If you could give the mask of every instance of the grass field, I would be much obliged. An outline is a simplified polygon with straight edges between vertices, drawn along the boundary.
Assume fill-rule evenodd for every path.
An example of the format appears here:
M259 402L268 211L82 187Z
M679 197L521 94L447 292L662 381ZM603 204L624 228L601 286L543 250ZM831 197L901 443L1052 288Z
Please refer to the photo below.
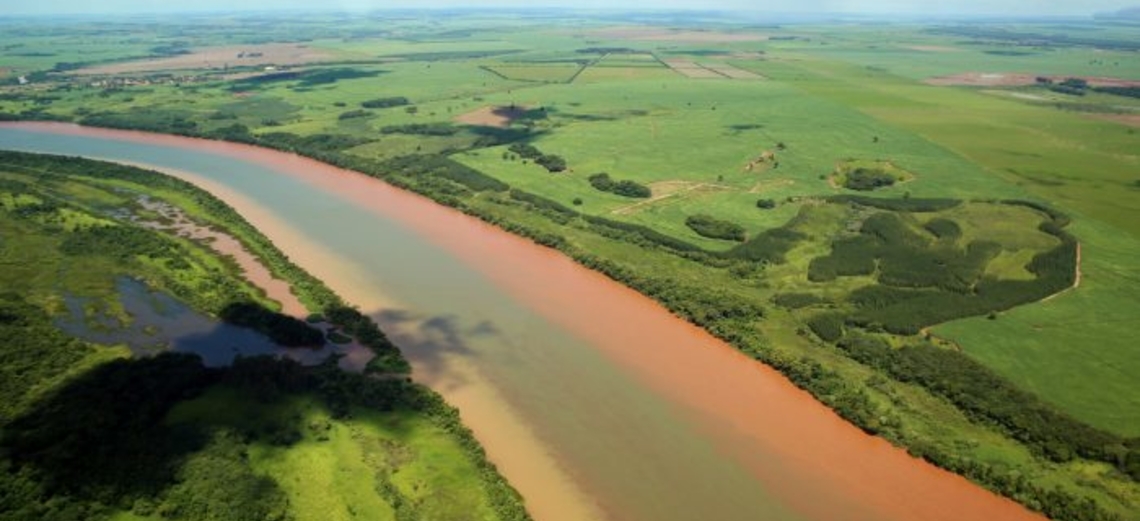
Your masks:
M231 389L219 388L173 409L166 421L172 425L186 423L251 432L269 428L293 429L301 434L300 440L285 447L262 440L248 446L250 464L255 472L275 480L285 492L297 520L397 519L393 506L378 491L389 482L423 519L497 520L481 488L469 486L478 480L478 469L471 464L452 436L415 412L399 411L384 413L362 409L354 410L350 419L335 419L315 397L296 397L268 406Z
M315 46L344 61L301 66L298 75L237 81L214 75L189 83L94 87L53 72L30 87L4 86L0 112L26 118L51 116L77 119L99 112L129 114L130 122L168 130L171 120L194 123L189 133L205 134L238 124L254 135L347 136L354 140L339 152L356 159L378 160L437 153L526 192L546 198L586 215L641 225L715 253L729 252L737 243L700 236L685 221L698 213L740 225L750 239L786 225L804 234L780 264L707 266L673 255L593 234L580 218L560 225L500 197L445 183L450 193L490 215L566 238L575 247L633 270L693 287L711 287L767 307L767 318L755 325L777 352L818 362L870 390L874 402L899 422L895 442L925 444L1094 499L1135 520L1140 490L1097 462L1045 462L988 425L974 423L942 399L914 385L888 381L807 333L808 322L822 311L846 310L848 295L875 282L879 272L813 283L807 276L813 260L829 255L837 240L854 236L868 212L820 202L820 198L857 193L842 187L845 173L860 166L892 172L899 181L872 194L891 199L951 198L968 202L951 209L904 217L916 235L935 217L956 222L962 238L936 247L966 249L971 241L991 241L1001 246L979 274L991 279L1035 281L1034 256L1059 245L1058 237L1038 230L1042 213L991 201L1014 199L1045 203L1073 220L1066 230L1081 244L1080 286L1056 297L985 315L931 325L932 340L962 352L1084 423L1131 438L1140 436L1140 366L1131 325L1140 308L1135 259L1140 258L1140 135L1121 121L1140 115L1140 100L1092 91L1080 97L1033 86L932 86L924 79L965 73L1140 78L1136 27L1085 22L984 23L974 28L906 23L737 27L730 22L706 31L618 23L569 14L558 24L541 17L473 14L439 26L414 17L395 19L381 29L365 18L318 17L299 26ZM14 74L45 72L59 62L127 59L154 51L86 28L92 55L82 56L68 33L33 34L28 27L0 37L9 84ZM332 486L338 478L329 471L336 461L364 457L369 443L394 439L376 424L346 422L326 444L301 444L280 454L281 473L305 469ZM232 19L215 31L199 20L180 28L197 46L223 46L258 41ZM455 118L490 106L539 110L502 128L457 123ZM298 503L345 515L359 482L336 497L309 497L309 489L285 486ZM650 198L629 198L593 188L588 177L600 173L647 186ZM519 142L566 160L567 170L555 173L509 152ZM802 292L822 298L828 303L796 311L768 305L776 295ZM385 97L407 97L410 105L368 110L361 103ZM923 335L882 335L895 347L921 340ZM329 35L324 25L338 23L347 36ZM294 41L271 30L262 41Z

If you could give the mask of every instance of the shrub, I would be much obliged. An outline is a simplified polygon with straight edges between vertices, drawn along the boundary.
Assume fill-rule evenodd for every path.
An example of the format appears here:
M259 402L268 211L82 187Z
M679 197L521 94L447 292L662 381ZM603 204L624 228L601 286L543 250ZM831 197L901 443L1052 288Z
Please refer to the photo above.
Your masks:
M631 180L625 180L615 181L606 173L600 173L589 176L588 180L596 190L612 193L626 197L635 198L649 198L652 194L651 190L647 187Z
M844 322L842 316L834 313L826 313L812 317L808 322L809 328L821 339L827 342L835 342L844 336Z
M687 218L685 222L687 226L699 235L709 238L742 242L745 240L745 229L741 226L735 223L718 219L708 215L702 214L697 214Z
M849 189L860 191L869 191L884 187L892 186L897 180L892 174L878 169L857 168L846 174L845 179L844 186Z

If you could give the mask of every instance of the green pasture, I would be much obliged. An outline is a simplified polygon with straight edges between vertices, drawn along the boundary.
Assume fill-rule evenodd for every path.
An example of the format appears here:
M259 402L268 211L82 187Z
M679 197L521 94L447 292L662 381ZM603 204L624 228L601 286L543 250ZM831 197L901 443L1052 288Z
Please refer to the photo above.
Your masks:
M1077 217L1071 231L1082 239L1081 286L1049 301L1017 308L1001 314L996 320L973 318L945 324L934 329L936 334L954 340L968 353L1025 388L1060 406L1076 417L1097 426L1130 436L1140 436L1140 384L1135 377L1140 369L1133 330L1138 299L1135 289L1140 285L1140 277L1135 268L1140 252L1140 242L1105 224Z
M264 432L275 429L300 433L300 440L285 446L272 443L267 435L249 447L249 462L255 473L271 478L285 491L297 520L397 519L392 503L378 491L389 481L404 500L413 504L424 519L457 519L490 520L497 519L482 488L469 486L477 482L479 471L467 457L452 436L417 413L405 411L380 412L363 409L354 409L350 418L335 420L317 398L306 396L292 397L267 405L244 393L227 388L216 388L201 397L181 404L170 413L166 421L171 425L187 424L249 432Z

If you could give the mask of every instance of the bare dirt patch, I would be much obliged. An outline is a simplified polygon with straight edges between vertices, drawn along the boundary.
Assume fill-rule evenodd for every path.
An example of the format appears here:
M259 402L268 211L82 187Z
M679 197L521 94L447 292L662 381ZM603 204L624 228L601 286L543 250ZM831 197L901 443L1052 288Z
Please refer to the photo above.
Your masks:
M160 58L99 65L75 70L72 74L83 75L110 75L179 70L223 69L229 67L270 66L291 66L332 60L336 57L329 51L314 48L301 44L291 44L275 43L258 45L215 47L197 49L188 54Z
M643 27L616 27L587 32L587 36L605 39L651 41L667 41L689 43L725 43L767 41L770 35L755 33L735 33L711 31L680 30L663 28Z
M523 117L528 110L524 107L520 107L486 106L471 112L455 117L454 121L461 124L476 126L483 126L501 128L508 128L512 122Z
M754 80L761 79L766 79L762 76L752 72L729 65L721 64L709 64L703 66L707 69L732 79L750 79Z
M649 206L662 201L695 192L715 192L731 190L732 187L713 183L672 180L652 183L648 185L652 194L650 198L639 201L635 203L614 209L611 213L615 215L629 215Z
M1069 76L1043 76L1021 73L990 73L968 72L952 75L935 77L927 79L924 83L939 86L968 86L991 87L1018 86L1035 85L1039 77L1044 77L1056 82L1066 80ZM1117 78L1099 77L1082 77L1090 86L1099 87L1135 87L1140 86L1140 80L1129 80Z
M715 71L704 67L692 61L680 59L670 59L663 62L673 70L678 73L689 78L704 79L723 79L725 76Z
M765 171L777 162L775 153L771 151L765 151L760 155L746 164L743 170L749 172L758 171L762 172Z
M1038 95L1020 92L1012 92L1008 94L1012 97L1032 101L1048 101L1048 98Z
M748 193L753 194L760 194L769 191L775 190L784 187L794 185L796 181L789 179L772 179L770 180L760 181L748 190Z
M1094 116L1098 119L1102 119L1121 123L1128 126L1140 128L1140 114L1099 114Z

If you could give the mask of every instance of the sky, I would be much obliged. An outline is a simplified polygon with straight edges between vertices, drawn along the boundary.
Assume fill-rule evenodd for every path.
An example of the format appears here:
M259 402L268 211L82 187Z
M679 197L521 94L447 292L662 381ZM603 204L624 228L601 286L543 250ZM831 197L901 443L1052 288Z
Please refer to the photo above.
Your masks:
M507 8L568 7L588 9L655 10L666 9L698 9L761 12L819 14L828 13L889 14L912 15L916 14L1011 15L1027 16L1086 15L1140 5L1140 0L795 0L647 0L196 0L189 2L162 0L0 0L0 12L12 15L35 14L108 13L160 13L202 11L301 9L324 10L368 10L390 8L457 8L484 7Z

